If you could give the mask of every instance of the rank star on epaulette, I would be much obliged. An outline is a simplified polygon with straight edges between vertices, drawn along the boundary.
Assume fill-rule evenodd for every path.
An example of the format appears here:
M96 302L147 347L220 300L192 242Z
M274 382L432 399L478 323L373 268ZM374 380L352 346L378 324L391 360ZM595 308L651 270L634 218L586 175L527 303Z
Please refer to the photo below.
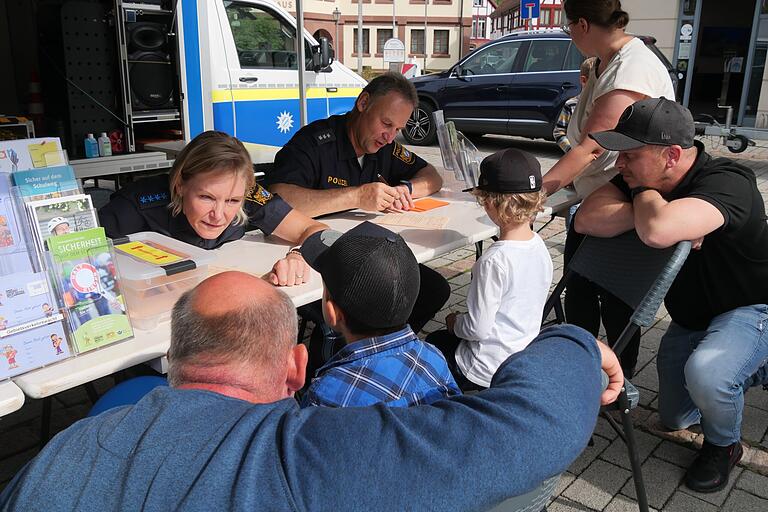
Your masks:
M413 164L415 161L415 155L400 144L395 142L393 150L393 155L402 161L407 164Z
M335 140L335 135L333 130L329 129L322 130L314 134L315 140L318 145L322 145L331 142Z
M263 206L273 198L272 194L260 185L256 184L248 193L245 198L248 201L254 202L258 204Z
M161 206L168 204L169 200L169 196L167 192L159 192L155 193L148 193L140 194L137 198L139 205L139 209L146 209Z

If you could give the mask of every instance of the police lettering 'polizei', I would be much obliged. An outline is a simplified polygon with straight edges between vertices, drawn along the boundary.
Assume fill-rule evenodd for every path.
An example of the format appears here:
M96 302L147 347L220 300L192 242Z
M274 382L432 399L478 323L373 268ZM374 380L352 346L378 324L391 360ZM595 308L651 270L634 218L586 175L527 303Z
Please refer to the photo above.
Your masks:
M400 74L387 73L372 80L360 94L350 112L314 122L301 129L275 156L275 169L267 175L268 187L292 206L310 216L317 216L350 209L361 209L369 211L407 211L413 207L413 199L436 193L442 187L442 180L435 168L394 140L399 130L404 127L418 101L413 85ZM445 279L432 269L420 264L420 283L419 294L408 323L416 333L440 310L449 297L450 289ZM327 331L321 344L319 329L315 329L310 347L310 371L317 368L341 346L339 341L334 342ZM314 321L323 322L318 304L314 304ZM356 326L359 332L373 333L365 331L365 326ZM310 307L305 312L311 315Z

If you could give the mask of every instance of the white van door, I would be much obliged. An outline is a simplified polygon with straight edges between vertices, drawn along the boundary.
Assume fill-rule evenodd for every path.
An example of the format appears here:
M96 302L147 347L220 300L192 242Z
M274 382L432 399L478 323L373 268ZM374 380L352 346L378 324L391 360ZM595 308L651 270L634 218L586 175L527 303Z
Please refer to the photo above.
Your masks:
M249 143L277 147L284 145L300 127L297 55L295 37L295 20L274 3L256 0L219 0L216 7L217 23L208 20L212 29L218 32L224 59L217 59L216 52L212 52L212 79L213 119L215 128L232 134ZM326 86L326 73L316 73L309 68L305 74L308 121L325 118L329 115ZM305 37L306 67L311 60L311 42ZM208 34L212 42L216 34Z

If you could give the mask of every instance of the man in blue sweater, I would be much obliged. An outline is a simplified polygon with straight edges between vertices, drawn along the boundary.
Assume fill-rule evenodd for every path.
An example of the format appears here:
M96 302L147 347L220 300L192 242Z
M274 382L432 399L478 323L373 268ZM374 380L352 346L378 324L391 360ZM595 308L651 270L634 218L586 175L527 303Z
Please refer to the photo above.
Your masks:
M616 358L585 331L567 325L546 330L524 351L513 355L497 372L489 389L473 396L461 396L415 407L311 408L300 410L291 395L304 384L305 348L295 344L296 316L292 303L281 291L254 277L236 271L210 277L181 298L173 310L169 376L171 387L156 388L135 405L116 408L76 423L55 437L36 458L20 471L0 496L0 510L77 510L81 512L123 510L266 510L305 511L484 510L508 497L529 491L545 479L565 470L586 445L594 426L600 402L600 363L612 379L602 401L614 399L623 380Z

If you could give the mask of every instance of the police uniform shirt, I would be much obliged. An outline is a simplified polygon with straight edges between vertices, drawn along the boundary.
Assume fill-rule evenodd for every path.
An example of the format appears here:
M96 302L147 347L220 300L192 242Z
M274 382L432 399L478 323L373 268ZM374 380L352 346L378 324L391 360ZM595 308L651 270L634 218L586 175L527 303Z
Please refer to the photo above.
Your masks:
M246 231L259 228L267 235L273 232L291 210L290 206L278 196L272 194L258 184L246 195L244 207L249 219L246 225L229 225L217 239L204 239L196 233L183 213L173 216L169 206L170 200L169 178L166 174L139 180L124 187L112 194L109 203L99 210L99 220L107 236L114 239L138 232L145 231L157 232L205 249L214 249L227 242L242 238Z
M357 155L347 133L348 114L332 116L327 119L315 121L301 129L276 155L273 170L267 173L266 182L269 186L276 183L291 184L311 189L330 189L357 186L377 181L377 175L381 174L388 184L395 186L402 180L409 180L428 163L395 141L383 147L377 153L365 155L361 169Z

